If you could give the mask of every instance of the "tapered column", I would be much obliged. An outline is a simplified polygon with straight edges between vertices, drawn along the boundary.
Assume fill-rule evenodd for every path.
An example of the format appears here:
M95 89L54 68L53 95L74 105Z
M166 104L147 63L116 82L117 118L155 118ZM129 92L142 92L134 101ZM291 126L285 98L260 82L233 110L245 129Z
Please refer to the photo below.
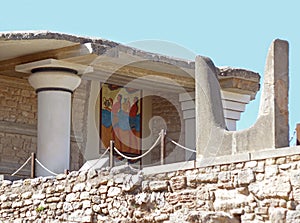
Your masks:
M38 117L37 136L38 140L37 149L37 158L46 168L55 173L63 173L65 169L69 169L70 163L70 148L71 114L71 99L73 91L79 86L81 79L78 75L82 68L68 63L63 64L55 60L46 60L17 66L15 70L29 73L30 71L29 82L36 91L38 96ZM36 176L49 176L51 174L39 165L37 165L36 172Z

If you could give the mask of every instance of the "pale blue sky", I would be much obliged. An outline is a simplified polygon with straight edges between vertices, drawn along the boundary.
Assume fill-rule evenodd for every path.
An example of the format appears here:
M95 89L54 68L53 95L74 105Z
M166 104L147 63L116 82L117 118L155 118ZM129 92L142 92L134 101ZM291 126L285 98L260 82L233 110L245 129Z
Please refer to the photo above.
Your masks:
M278 38L289 40L290 46L290 123L291 135L296 123L299 121L299 113L300 107L299 103L300 67L297 63L300 59L300 35L299 26L300 16L299 9L300 4L296 1L272 1L268 0L238 1L180 1L161 0L143 1L139 0L125 1L112 1L88 0L84 1L56 0L47 1L33 0L21 1L12 0L8 1L1 1L0 26L0 31L19 30L45 30L56 31L87 36L99 37L123 43L127 43L152 39L175 43L197 54L209 56L217 66L230 66L246 68L263 74L265 59L269 45L273 39ZM247 112L242 115L242 119L239 124L239 128L246 128L255 122L258 109L259 99L247 106Z

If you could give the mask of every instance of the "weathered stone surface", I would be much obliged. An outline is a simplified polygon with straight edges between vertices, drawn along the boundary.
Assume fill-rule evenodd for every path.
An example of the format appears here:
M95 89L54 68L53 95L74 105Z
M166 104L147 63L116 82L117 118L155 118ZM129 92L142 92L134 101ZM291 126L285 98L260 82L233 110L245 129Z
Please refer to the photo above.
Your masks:
M270 211L271 212L270 215L270 219L271 223L285 223L286 221L286 214L287 210L280 208L276 208Z
M79 183L75 185L74 186L72 191L75 192L83 191L86 185L85 183Z
M93 205L92 207L93 211L97 213L101 213L101 207L98 205Z
M120 195L122 192L121 188L117 187L110 187L107 193L107 196L110 197L114 197Z
M101 202L101 197L96 195L94 196L92 196L92 203L96 204L100 204Z
M5 209L13 207L12 206L12 202L8 201L6 202L2 202L1 205L1 209Z
M265 178L275 177L279 172L278 167L277 165L273 165L269 166L266 166L265 169Z
M30 192L26 192L21 195L21 196L23 199L27 199L31 198L32 194L32 192L28 191Z
M238 182L240 185L244 185L249 184L253 182L254 182L255 178L253 171L249 168L248 169L241 171L238 173Z
M56 203L60 201L60 197L51 197L46 200L47 203L51 203L55 202Z
M286 219L286 223L295 223L300 222L300 211L296 210L296 211L289 210L288 212L287 210Z
M225 213L219 212L190 212L186 219L189 222L201 222L220 223L237 223L240 222L236 219Z
M18 202L13 202L12 204L12 208L19 208L23 206L23 201L16 201Z
M151 191L163 191L167 190L168 186L168 185L167 181L153 181L149 183L149 187Z
M161 214L158 216L154 217L155 222L160 222L165 221L169 219L169 216L166 214Z
M194 188L197 186L197 175L193 174L188 174L187 177L187 186Z
M247 196L243 194L239 193L239 191L237 190L228 190L220 189L215 191L215 196L214 209L217 211L223 211L228 212L228 210L239 209L240 207L244 207L247 203Z
M90 169L88 172L87 177L88 179L92 179L98 175L97 171L94 169Z
M209 173L207 174L200 174L198 175L196 180L197 180L198 183L216 183L218 180L218 173Z
M77 202L72 202L73 209L75 210L82 209L83 204L81 204L83 203L79 201Z
M100 194L105 194L108 190L108 186L102 185L101 185L98 190Z
M82 192L80 195L80 200L85 200L89 199L90 195L89 192Z
M220 172L218 175L218 177L219 181L223 183L228 182L231 180L231 172L229 171L225 171L227 172Z
M58 174L56 177L57 180L63 180L67 178L67 175L65 174Z
M288 178L286 177L276 177L278 178L274 178L267 180L265 180L260 183L254 183L250 185L249 186L249 191L259 198L260 199L262 199L266 197L271 198L278 198L287 199L289 196L290 191L291 193L291 185Z
M45 194L41 193L36 193L38 194L33 194L32 197L32 199L37 200L41 200L45 198L47 196Z
M126 175L124 178L122 190L127 191L127 192L132 191L136 188L141 185L142 181L142 179L143 179L141 175L137 174L138 175L134 175L128 174L130 175Z
M184 176L179 176L175 177L172 177L170 180L170 185L172 190L174 191L184 189L187 185L187 178Z
M78 199L79 199L80 194L78 193L71 193L66 196L66 201L68 202L72 202L77 200Z
M66 212L72 211L73 209L73 207L71 203L65 202L63 205L63 210Z

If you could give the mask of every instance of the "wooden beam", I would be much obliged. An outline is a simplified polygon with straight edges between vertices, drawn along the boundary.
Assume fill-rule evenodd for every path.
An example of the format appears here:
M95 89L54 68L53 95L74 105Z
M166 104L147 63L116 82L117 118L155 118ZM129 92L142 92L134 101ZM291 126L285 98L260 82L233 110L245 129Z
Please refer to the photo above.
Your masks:
M49 50L22 56L11 59L0 61L0 73L7 75L14 76L21 73L16 72L14 67L20 64L32 62L40 60L47 59L51 58L60 60L68 58L77 57L79 56L91 54L91 52L86 45L82 44L77 44L75 45L61 48L57 49Z
M108 63L98 63L93 66L95 71L101 73L105 72L107 78L113 76L119 77L124 79L128 78L128 82L138 78L138 80L142 79L150 85L153 83L161 83L168 86L185 88L194 89L195 87L195 82L194 78L187 74L186 76L182 76L169 73L160 72L152 70L139 68L128 65L120 67L116 64Z

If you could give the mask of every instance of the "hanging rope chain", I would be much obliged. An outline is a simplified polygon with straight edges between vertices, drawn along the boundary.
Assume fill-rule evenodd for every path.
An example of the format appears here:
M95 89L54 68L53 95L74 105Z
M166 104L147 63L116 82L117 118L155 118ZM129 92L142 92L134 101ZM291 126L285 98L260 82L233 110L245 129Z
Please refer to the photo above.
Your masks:
M98 164L98 163L106 154L109 150L109 146L105 151L98 159L94 164L87 169L88 170L89 170L93 167Z
M27 163L31 160L31 155L23 164L21 167L12 174L10 175L12 176L16 175L19 171L25 167Z
M122 152L120 152L115 146L114 149L118 155L119 155L126 159L131 160L135 160L143 158L145 156L153 150L161 138L162 137L161 134L160 134L155 142L152 146L152 147L147 150L147 152L145 152L145 153L141 155L136 157L132 157L124 155Z
M56 176L57 175L59 174L53 172L47 168L36 158L35 161L45 170L51 174Z
M169 141L176 145L177 146L183 149L188 151L196 153L194 152L196 152L195 148L194 150L181 145L173 140L171 138L167 137Z

